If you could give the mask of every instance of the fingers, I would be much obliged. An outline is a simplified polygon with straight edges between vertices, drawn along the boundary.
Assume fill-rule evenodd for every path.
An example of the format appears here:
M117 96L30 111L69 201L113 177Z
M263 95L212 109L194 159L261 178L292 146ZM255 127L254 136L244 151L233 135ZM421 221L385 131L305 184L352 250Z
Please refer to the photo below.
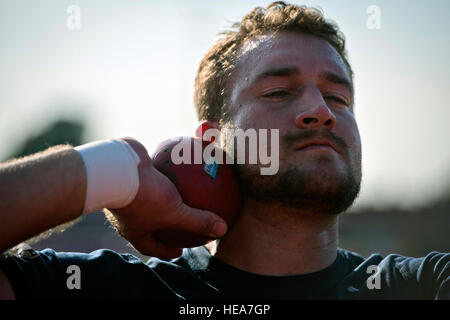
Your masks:
M139 167L140 188L133 202L128 206L116 211L120 217L120 224L125 226L128 231L122 235L138 250L144 254L165 259L177 257L182 254L182 248L169 247L156 239L152 232L160 230L178 230L187 232L189 239L189 233L203 236L207 239L216 239L222 237L227 231L227 224L221 217L212 212L190 207L184 203L176 187L167 176L157 170L152 164L152 160L143 145L133 138L121 138L131 146L141 159ZM174 246L183 246L181 241ZM190 242L187 238L186 246Z
M179 208L181 216L182 217L177 224L176 227L187 231L213 238L217 238L221 237L226 233L227 229L227 224L221 217L216 214L209 211L197 209L188 206L182 202Z

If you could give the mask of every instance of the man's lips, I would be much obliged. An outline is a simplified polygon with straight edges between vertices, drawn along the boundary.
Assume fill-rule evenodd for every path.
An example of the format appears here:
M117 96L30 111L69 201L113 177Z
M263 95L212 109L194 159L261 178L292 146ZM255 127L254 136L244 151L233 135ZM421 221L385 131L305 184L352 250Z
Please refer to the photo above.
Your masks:
M313 139L302 144L295 148L295 150L324 150L331 149L335 151L336 152L338 152L337 148L330 142L327 140L321 140Z

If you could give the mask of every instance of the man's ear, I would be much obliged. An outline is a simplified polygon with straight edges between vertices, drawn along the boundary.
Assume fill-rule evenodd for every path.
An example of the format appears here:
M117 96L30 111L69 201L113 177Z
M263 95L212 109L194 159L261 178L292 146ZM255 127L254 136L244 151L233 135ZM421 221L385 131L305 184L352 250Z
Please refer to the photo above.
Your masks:
M204 134L206 130L214 128L220 130L220 129L217 122L210 121L208 120L204 120L206 121L202 121L198 126L195 131L195 136L201 138L203 138L203 134Z

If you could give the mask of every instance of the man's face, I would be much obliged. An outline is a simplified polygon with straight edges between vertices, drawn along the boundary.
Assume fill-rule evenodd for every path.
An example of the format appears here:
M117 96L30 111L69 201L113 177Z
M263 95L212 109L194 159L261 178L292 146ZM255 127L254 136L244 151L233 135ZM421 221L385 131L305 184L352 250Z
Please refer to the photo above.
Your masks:
M345 210L352 204L359 191L361 179L361 145L359 133L353 112L351 77L342 59L335 49L325 40L308 34L285 32L277 34L259 37L248 40L243 47L235 70L228 82L228 105L232 119L229 123L230 127L240 129L279 129L279 172L275 175L260 175L260 165L236 165L240 181L245 194L260 201L273 202L292 207L305 208L318 212L336 214ZM229 143L225 134L225 149ZM328 143L332 146L323 145Z

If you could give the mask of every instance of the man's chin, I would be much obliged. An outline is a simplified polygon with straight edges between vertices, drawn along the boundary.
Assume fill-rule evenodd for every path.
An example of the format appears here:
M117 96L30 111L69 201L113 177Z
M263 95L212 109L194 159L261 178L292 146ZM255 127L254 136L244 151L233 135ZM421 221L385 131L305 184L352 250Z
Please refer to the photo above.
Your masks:
M284 207L303 209L308 209L308 211L326 214L338 214L348 209L353 203L360 191L360 179L355 178L348 170L344 172L322 170L315 172L312 170L301 170L295 167L281 172L274 176L262 176L258 174L248 174L247 170L241 167L238 171L241 187L248 197L260 202L269 203L276 203Z

